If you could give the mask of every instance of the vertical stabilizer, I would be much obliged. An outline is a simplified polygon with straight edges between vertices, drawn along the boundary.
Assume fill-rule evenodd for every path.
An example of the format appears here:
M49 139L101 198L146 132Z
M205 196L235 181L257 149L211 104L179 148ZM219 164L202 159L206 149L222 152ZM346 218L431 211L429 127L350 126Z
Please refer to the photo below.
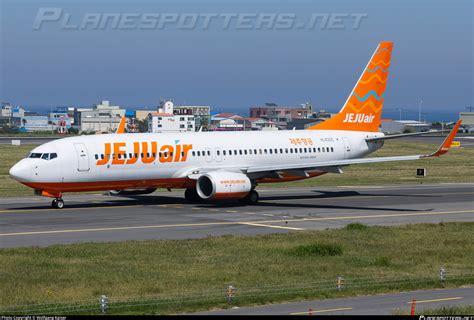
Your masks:
M393 42L380 42L370 60L339 113L330 119L308 128L310 130L341 130L360 131L377 132L379 127L388 75L388 71L390 64L391 54L393 46Z

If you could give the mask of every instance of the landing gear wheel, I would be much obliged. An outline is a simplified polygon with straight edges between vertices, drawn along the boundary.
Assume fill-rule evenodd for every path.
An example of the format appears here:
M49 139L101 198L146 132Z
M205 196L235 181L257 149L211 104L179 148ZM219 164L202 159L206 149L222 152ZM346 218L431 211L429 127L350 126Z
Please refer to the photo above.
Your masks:
M54 199L52 202L52 207L56 209L62 209L64 206L64 201L61 199Z
M190 203L199 203L201 200L195 188L189 188L185 190L185 199Z
M255 205L258 203L259 199L259 195L257 191L253 190L251 190L245 198L239 199L239 202L243 204L251 205Z

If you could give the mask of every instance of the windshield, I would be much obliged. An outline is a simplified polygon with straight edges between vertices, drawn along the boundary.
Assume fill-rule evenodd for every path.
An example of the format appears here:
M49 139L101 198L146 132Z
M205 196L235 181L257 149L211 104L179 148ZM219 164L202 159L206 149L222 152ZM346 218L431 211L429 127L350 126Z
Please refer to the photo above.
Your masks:
M51 160L55 158L57 158L57 153L31 153L26 157L29 158L40 158L44 160Z

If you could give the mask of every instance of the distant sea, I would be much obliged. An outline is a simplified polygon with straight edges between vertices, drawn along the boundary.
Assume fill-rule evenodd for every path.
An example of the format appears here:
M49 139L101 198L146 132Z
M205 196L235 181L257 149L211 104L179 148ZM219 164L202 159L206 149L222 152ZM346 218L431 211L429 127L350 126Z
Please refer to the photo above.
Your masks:
M443 111L429 111L427 107L424 107L424 111L428 111L427 113L422 115L421 120L429 122L443 121L446 122L453 122L459 120L459 112L465 111L465 109L455 110L449 112ZM218 108L212 108L210 113L217 113L228 112L240 114L241 116L248 117L249 115L249 108L234 108L231 107L227 108L220 107ZM24 106L25 110L35 112L37 112L42 115L47 115L50 111L52 107L38 106ZM401 120L418 120L418 110L403 110ZM399 111L394 111L393 109L384 111L382 115L383 118L388 118L396 120L400 120L400 115ZM149 107L124 107L126 110L145 110L156 111L157 107L147 106ZM337 113L340 109L326 109L327 112L333 113ZM55 110L58 107L63 107L61 106L53 106L51 110ZM79 106L82 107L89 107L87 106ZM317 110L316 106L315 110Z

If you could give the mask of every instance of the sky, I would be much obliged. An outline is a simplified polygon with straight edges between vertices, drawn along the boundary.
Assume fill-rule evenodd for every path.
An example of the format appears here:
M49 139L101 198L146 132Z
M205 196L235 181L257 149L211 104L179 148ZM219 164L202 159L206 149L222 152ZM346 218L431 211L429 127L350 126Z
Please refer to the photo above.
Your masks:
M473 2L469 0L425 1L388 0L384 1L350 0L313 1L249 0L231 1L206 0L144 1L80 0L56 1L30 0L0 0L0 101L32 108L62 106L90 106L102 100L110 100L113 105L136 108L155 108L160 99L172 99L178 105L210 105L214 111L232 111L246 114L250 106L272 102L282 105L296 106L309 101L315 108L338 112L380 41L394 41L394 47L385 99L384 116L397 118L402 107L402 118L416 118L420 99L423 113L428 120L451 119L468 107L474 107L473 86ZM218 15L206 27L172 21L174 15L181 19L187 15L202 17L210 14ZM256 26L263 14L275 15L282 20L286 14L291 17L293 23ZM102 29L94 23L108 15L131 18L129 22L114 27L111 19ZM309 22L313 15L328 18L325 25L320 20L311 27ZM146 15L157 17L151 24L144 24ZM226 15L237 15L227 26L224 22ZM354 15L363 16L356 27ZM161 20L168 14L170 21ZM83 21L87 18L92 19L88 24Z

